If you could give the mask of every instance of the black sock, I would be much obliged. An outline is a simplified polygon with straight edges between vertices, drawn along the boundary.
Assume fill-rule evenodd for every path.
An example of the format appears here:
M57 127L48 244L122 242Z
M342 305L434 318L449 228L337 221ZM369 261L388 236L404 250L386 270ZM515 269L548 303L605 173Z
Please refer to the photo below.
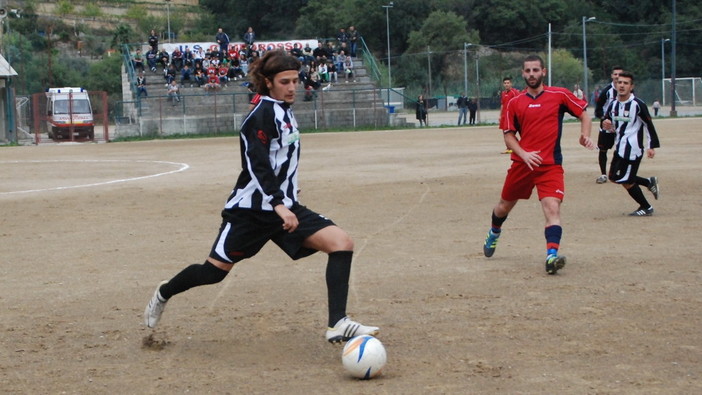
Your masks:
M166 283L160 287L160 293L163 298L167 300L171 297L177 294L197 286L217 283L223 280L229 272L221 269L207 261L203 264L194 264L187 267Z
M651 207L649 203L646 199L639 185L636 184L627 190L629 194L639 205L639 209L647 209Z
M501 227L506 220L508 216L502 217L497 217L494 211L495 210L493 210L491 218L492 223L491 224L491 228L494 234L495 233L500 233L501 231Z
M329 323L329 327L333 327L338 321L346 316L346 311L350 273L353 251L339 251L330 253L326 270L326 280L328 291Z
M607 174L606 170L607 158L607 150L601 150L599 151L598 160L601 171L601 174Z

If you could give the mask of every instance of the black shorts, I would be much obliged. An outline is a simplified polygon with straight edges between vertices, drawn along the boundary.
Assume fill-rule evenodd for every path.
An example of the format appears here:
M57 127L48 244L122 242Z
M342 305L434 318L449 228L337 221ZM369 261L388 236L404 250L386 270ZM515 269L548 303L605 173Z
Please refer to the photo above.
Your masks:
M620 157L617 152L615 152L611 162L609 177L610 181L620 184L630 184L635 183L635 180L642 157L639 157L634 160L628 160Z
M303 246L304 241L310 236L322 229L329 226L335 225L333 221L299 204L292 207L291 211L298 217L299 225L295 231L290 233L282 228L283 221L275 212L259 211L244 209L222 210L223 221L219 233L213 245L209 257L223 262L234 263L249 258L257 254L270 239L276 244L289 256L294 260L296 260L310 255L318 251Z
M602 131L600 131L597 144L599 149L602 150L607 150L611 149L614 145L615 140L616 136L616 133L610 133Z

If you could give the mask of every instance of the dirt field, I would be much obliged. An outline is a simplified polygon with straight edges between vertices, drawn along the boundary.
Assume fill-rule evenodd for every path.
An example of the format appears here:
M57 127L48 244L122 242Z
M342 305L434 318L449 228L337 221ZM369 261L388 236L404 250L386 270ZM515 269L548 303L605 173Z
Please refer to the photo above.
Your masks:
M382 377L366 382L346 377L340 361L341 348L327 344L323 337L326 324L325 256L319 254L293 263L271 243L253 260L242 262L224 282L177 295L170 302L157 331L142 327L142 312L156 285L187 265L204 261L220 223L219 213L240 169L236 138L0 148L0 307L0 393L76 393L93 394L170 393L511 394L690 394L702 392L702 224L702 169L699 119L656 120L663 147L654 160L644 160L639 174L659 176L662 193L653 218L630 218L624 215L637 207L620 186L596 184L596 154L577 145L577 124L567 124L564 145L567 190L562 212L564 231L561 250L569 264L554 277L544 274L543 218L535 196L515 207L493 259L482 256L482 242L509 162L495 127L304 135L301 173L302 203L334 219L355 238L356 250L348 312L362 322L379 326L390 359ZM143 340L150 336L156 341L146 347Z

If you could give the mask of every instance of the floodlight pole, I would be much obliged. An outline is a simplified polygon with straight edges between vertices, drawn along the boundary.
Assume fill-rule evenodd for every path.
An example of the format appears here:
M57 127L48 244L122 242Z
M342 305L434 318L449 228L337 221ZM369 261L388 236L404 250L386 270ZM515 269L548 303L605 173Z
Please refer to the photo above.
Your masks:
M665 87L664 83L665 77L665 54L664 47L665 49L664 43L670 41L670 39L663 39L662 37L661 42L661 79L662 105L665 106Z
M587 49L586 26L586 22L592 21L596 19L596 17L592 17L586 18L584 15L582 18L582 26L583 48L583 63L584 67L583 72L583 85L584 89L583 94L583 98L587 101L589 101L589 90L588 77L587 54Z
M388 88L387 93L388 101L387 105L390 106L390 90L392 86L391 67L390 33L389 22L389 9L394 7L394 2L391 1L389 4L381 6L386 9L386 18L387 40L387 47L388 51L387 55L388 77Z

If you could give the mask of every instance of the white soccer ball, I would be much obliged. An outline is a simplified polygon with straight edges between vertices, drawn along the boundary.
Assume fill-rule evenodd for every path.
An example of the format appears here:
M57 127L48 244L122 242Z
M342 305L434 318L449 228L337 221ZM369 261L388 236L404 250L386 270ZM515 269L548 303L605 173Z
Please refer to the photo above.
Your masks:
M345 369L354 377L362 379L370 379L380 374L387 361L387 356L386 351L383 345L377 338L367 335L362 335L350 339L343 348L342 357L342 362Z

